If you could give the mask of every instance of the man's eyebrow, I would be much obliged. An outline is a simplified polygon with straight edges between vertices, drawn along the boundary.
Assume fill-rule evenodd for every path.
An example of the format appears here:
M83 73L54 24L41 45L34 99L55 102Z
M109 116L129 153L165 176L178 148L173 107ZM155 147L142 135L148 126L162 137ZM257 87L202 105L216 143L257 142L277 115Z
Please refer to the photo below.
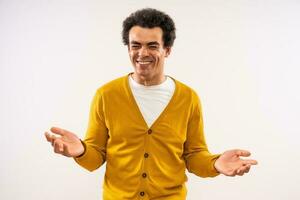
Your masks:
M148 45L161 45L157 42L150 42L148 43L146 44Z
M142 44L136 41L131 41L130 44Z
M150 45L158 45L158 46L161 44L157 43L159 42L154 41L147 43L148 47ZM141 45L141 43L136 41L131 41L130 44L136 44Z

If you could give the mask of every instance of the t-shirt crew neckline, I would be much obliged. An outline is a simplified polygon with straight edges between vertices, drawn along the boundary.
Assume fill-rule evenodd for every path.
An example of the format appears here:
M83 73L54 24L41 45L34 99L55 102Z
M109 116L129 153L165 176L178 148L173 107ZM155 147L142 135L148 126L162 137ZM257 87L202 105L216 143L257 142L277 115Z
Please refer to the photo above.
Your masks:
M136 88L143 89L163 89L169 87L167 83L170 81L173 81L175 85L175 81L172 78L167 75L165 75L165 79L162 83L155 85L146 86L142 84L139 83L133 79L132 74L131 72L129 75L128 75L132 85ZM176 85L175 86L176 88Z

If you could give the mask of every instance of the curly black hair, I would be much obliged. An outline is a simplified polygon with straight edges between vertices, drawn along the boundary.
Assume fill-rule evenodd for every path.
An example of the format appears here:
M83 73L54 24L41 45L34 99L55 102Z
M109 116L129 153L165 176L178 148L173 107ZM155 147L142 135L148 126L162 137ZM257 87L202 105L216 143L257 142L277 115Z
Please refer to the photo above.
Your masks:
M163 33L163 37L164 47L172 47L175 39L176 38L175 29L176 31L175 25L172 19L168 15L161 11L151 8L146 8L144 9L138 10L125 19L123 22L122 38L124 45L128 45L129 43L129 33L130 29L134 26L140 26L144 28L150 28L159 27L162 29Z

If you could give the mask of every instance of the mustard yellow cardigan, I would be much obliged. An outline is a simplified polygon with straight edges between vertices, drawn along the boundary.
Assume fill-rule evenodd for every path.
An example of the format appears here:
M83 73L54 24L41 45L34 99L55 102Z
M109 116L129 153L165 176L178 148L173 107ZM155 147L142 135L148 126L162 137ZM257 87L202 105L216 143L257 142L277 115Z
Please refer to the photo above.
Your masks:
M185 172L186 168L190 172L202 177L213 177L219 174L214 167L214 162L220 155L213 155L208 151L203 131L203 122L200 103L197 94L192 89L180 82L172 78L175 82L175 89L174 94L167 106L151 127L148 127L138 107L130 88L128 81L129 74L112 81L99 88L95 95L91 105L89 124L84 141L85 149L85 153L81 156L74 159L80 165L90 171L97 169L106 161L106 170L103 187L104 190L103 195L103 200L130 200L143 199L184 200L186 197L186 190L185 183L187 179Z

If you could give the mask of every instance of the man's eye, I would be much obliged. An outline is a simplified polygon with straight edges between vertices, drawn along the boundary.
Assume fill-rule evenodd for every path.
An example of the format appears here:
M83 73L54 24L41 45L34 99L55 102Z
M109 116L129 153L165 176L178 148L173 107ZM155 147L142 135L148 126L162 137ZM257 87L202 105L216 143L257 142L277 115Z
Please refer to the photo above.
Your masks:
M159 47L157 46L149 46L150 49L157 49Z
M131 48L135 49L139 48L139 45L131 45Z

